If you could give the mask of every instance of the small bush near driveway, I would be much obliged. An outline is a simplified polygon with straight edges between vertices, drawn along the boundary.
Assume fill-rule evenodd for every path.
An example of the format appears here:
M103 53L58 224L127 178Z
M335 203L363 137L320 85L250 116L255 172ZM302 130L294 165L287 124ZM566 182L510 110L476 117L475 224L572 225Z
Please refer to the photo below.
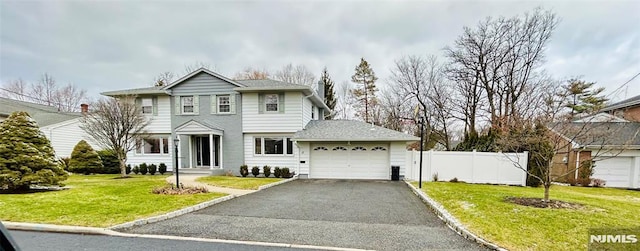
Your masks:
M640 221L640 192L627 190L608 188L597 188L562 186L551 186L551 199L582 205L576 209L562 209L538 208L518 205L504 200L509 197L528 197L540 198L543 193L543 188L488 185L456 183L426 182L423 186L423 191L435 200L442 204L446 209L472 232L509 250L586 250L588 242L588 232L590 228L637 228ZM417 187L417 181L412 184Z

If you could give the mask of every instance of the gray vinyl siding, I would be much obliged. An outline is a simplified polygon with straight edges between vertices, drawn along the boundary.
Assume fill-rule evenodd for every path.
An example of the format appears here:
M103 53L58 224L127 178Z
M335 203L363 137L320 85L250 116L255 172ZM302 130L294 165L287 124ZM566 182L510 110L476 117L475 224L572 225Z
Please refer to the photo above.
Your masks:
M187 80L171 88L172 96L181 95L192 95L197 94L202 95L209 94L226 94L230 92L233 92L232 88L239 87L220 79L210 75L206 73L199 73Z
M171 124L172 132L176 128L192 119L205 119L223 128L224 134L222 137L222 164L225 169L235 171L244 163L242 124L242 117L241 113L242 105L242 99L241 95L233 90L236 86L220 79L205 73L200 73L172 88L171 108ZM236 95L235 106L236 114L211 114L211 96L215 94L229 94ZM176 115L176 96L198 95L198 114L194 115ZM189 141L187 136L182 136L180 146L181 164L181 168L188 167L189 163Z

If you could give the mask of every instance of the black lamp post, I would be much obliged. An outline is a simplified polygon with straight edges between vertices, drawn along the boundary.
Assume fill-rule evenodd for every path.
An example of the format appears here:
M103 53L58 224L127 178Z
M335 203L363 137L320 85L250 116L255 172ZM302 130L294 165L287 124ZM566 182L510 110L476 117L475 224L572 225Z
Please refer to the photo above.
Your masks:
M178 156L179 140L180 142L178 134L176 135L174 139L174 151L175 163L174 167L176 179L176 188L180 188L179 178L178 163Z
M423 158L424 132L424 116L421 115L420 118L420 150L419 169L419 187L421 190L422 186L422 172Z

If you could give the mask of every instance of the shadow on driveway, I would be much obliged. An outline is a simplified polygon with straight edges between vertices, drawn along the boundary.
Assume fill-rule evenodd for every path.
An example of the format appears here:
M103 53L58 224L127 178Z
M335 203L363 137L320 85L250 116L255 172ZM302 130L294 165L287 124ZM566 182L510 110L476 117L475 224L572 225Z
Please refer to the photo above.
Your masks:
M441 222L404 183L388 181L316 180L297 180L288 183L237 198L188 214L164 221L123 230L129 233L170 235L237 240L285 243L383 250L425 250L429 249L484 250L481 246L458 235Z

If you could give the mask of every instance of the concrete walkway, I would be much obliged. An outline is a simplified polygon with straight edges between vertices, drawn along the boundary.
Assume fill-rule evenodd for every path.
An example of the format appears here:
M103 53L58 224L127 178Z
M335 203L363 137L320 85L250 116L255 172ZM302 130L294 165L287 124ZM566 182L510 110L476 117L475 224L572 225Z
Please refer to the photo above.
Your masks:
M243 195L251 193L256 192L256 190L246 190L229 188L213 186L205 183L197 182L196 179L201 177L205 177L207 175L191 174L180 174L179 179L181 184L185 186L200 187L206 187L209 192L215 192L228 194L233 195ZM166 178L166 181L170 183L175 185L176 180L175 175Z

